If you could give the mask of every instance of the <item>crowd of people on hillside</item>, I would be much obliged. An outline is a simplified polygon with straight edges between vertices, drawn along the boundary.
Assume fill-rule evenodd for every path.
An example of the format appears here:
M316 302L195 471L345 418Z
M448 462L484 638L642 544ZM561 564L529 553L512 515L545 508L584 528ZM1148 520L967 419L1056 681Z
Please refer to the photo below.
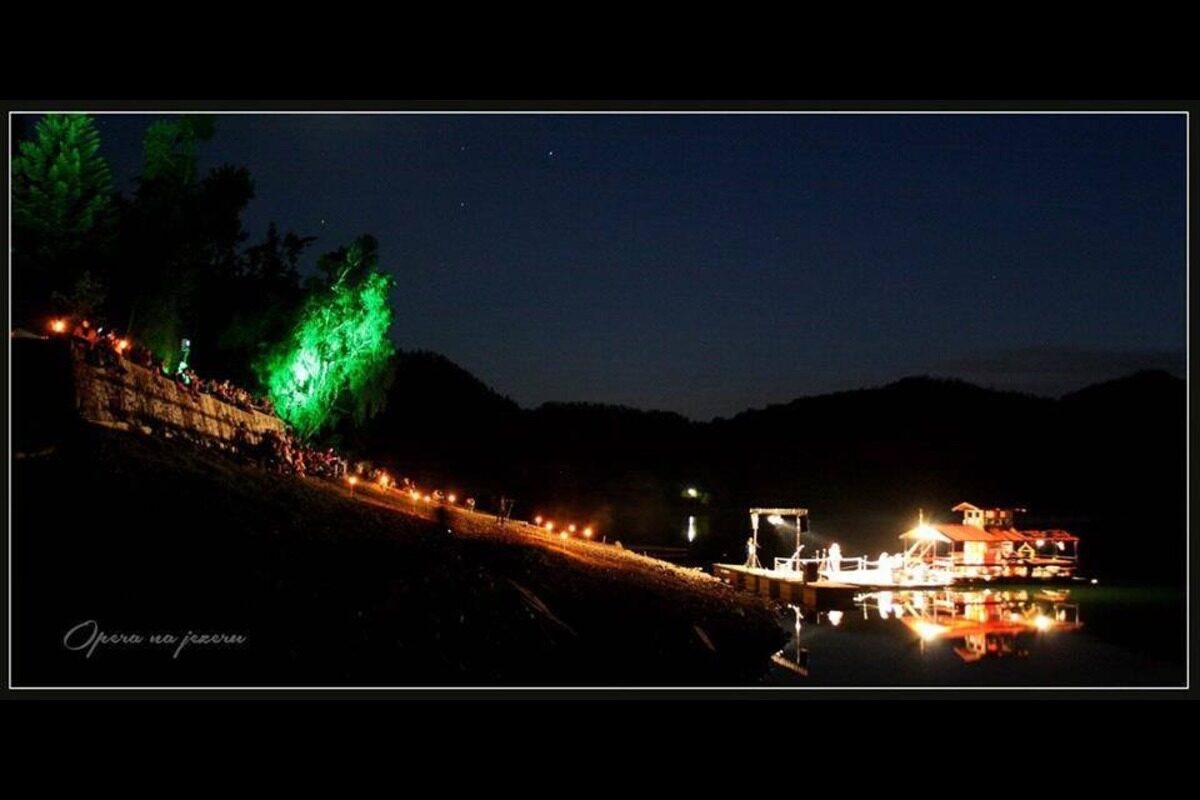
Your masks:
M85 361L93 366L126 370L122 363L123 357L129 358L129 340L118 337L114 331L92 327L88 320L82 320L74 329L72 333L75 339L86 346L84 353Z
M85 362L95 366L125 371L124 360L160 373L174 380L195 396L207 394L247 411L254 411L274 416L275 410L269 397L259 397L228 380L204 379L184 363L172 373L148 347L120 336L111 329L106 331L103 326L93 326L89 320L81 319L70 331L75 340L86 345ZM65 334L67 330L66 320L55 320L50 323L51 332Z
M201 449L218 451L242 462L255 465L281 475L312 476L339 479L348 474L347 461L330 448L321 449L304 445L287 429L281 433L269 431L257 437L253 436L244 423L240 423L232 439L209 436L191 429L159 424L141 426L150 428L150 433L172 441L184 442Z
M247 411L255 411L274 416L275 410L269 398L256 396L241 387L234 385L228 380L204 379L197 375L193 369L187 368L177 374L176 379L195 395L206 394L213 396L225 402Z
M368 462L349 463L332 448L318 448L307 445L295 436L288 425L281 431L269 430L256 436L243 422L239 422L232 439L206 435L199 431L163 424L161 420L128 420L152 434L169 440L185 442L199 448L218 451L237 459L283 475L323 477L336 480L346 478L365 481L409 495L415 500L442 506L457 504L458 497L436 490L428 494L421 493L410 478L393 479L383 468ZM227 380L203 379L185 363L172 372L149 348L82 318L72 326L68 320L58 319L50 322L50 333L70 337L85 346L84 360L91 365L120 372L127 372L126 361L150 370L178 383L194 396L206 394L246 411L257 411L275 417L275 409L268 398L260 398ZM498 519L506 521L512 510L512 500L501 497ZM475 511L476 499L469 497L462 502L465 509Z
M259 397L227 380L204 379L184 363L172 373L149 348L83 318L72 323L64 318L50 321L49 328L52 334L69 336L85 348L83 354L85 362L93 366L124 372L128 370L124 362L130 362L174 381L195 397L206 394L245 411L255 411L271 416L277 416L269 398ZM242 422L231 441L147 421L137 421L140 426L169 439L185 441L197 446L218 450L253 461L280 473L338 478L346 474L346 462L331 449L321 450L306 446L293 436L290 427L281 433L270 432L255 439Z
M301 476L313 476L337 479L347 475L348 468L347 461L330 448L323 449L307 446L293 436L290 430L286 430L282 433L269 431L262 435L257 447L253 451L259 464L272 471L282 474Z

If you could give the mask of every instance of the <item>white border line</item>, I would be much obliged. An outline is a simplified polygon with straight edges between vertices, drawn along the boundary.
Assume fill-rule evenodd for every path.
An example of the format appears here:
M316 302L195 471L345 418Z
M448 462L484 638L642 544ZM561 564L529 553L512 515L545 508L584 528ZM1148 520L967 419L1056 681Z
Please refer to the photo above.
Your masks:
M13 464L12 449L12 339L11 332L7 344L7 406L9 410L7 422L8 459L7 497L7 555L8 563L7 578L8 584L7 645L8 649L6 686L13 690L12 677L13 671L12 640L13 618L12 569L13 560L12 539L12 507L13 503L12 480ZM8 261L7 289L8 303L8 325L12 325L12 244L13 240L12 217L12 155L15 151L13 139L13 116L10 112L7 122L9 148L7 171L8 201L9 209L7 223Z
M334 686L16 686L12 684L12 501L12 336L8 337L8 459L8 661L7 688L12 691L445 691L673 691L853 691L857 690L948 691L1180 691L1190 690L1190 579L1191 571L1190 548L1190 216L1190 111L1176 109L1116 111L1112 110L989 111L985 110L861 110L734 110L728 111L694 110L669 111L655 110L586 111L572 110L495 110L473 111L437 110L374 110L320 111L288 110L254 111L122 110L118 111L41 109L8 111L9 153L14 147L12 119L15 114L74 113L96 115L170 115L193 114L232 116L237 115L409 115L438 116L488 115L501 116L534 115L697 115L709 116L752 115L764 116L805 115L865 116L870 115L1015 115L1036 116L1077 115L1144 115L1167 116L1181 114L1185 117L1185 293L1187 342L1185 346L1185 389L1187 401L1185 478L1187 482L1185 544L1187 564L1185 623L1186 627L1185 684L1181 686L781 686ZM10 155L8 167L8 243L8 317L12 321L12 168Z
M674 111L652 110L563 110L557 109L523 110L349 110L341 111L317 110L203 110L199 111L174 109L120 110L77 110L55 109L10 110L9 114L173 115L255 115L332 115L337 116L360 115L411 115L434 116L494 115L500 116L537 115L692 115L715 116L746 115L770 116L791 115L826 115L849 116L880 115L1019 115L1030 116L1063 115L1189 115L1188 111L1171 108L1159 110L1014 110L947 110L943 111L865 110L850 111L834 110L682 110Z

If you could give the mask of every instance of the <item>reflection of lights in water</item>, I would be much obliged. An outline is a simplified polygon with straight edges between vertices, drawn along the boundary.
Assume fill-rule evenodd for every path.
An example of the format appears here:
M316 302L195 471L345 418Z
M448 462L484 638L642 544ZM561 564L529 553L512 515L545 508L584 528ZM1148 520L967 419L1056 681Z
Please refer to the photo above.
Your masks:
M692 543L696 537L696 531L695 516L688 516L687 533L687 540Z
M784 523L783 517L777 514L773 514L767 517L767 521L774 525L780 525Z
M1035 625L1039 631L1046 631L1052 626L1052 620L1048 617L1042 614L1038 614L1034 621Z
M843 616L843 612L839 610L830 610L827 615L830 623L834 626L838 626L842 622Z
M887 620L893 609L893 593L888 591L878 593L877 600L878 609L881 619Z
M923 640L928 641L932 640L936 638L948 629L944 626L923 621L916 623L915 627L917 632Z

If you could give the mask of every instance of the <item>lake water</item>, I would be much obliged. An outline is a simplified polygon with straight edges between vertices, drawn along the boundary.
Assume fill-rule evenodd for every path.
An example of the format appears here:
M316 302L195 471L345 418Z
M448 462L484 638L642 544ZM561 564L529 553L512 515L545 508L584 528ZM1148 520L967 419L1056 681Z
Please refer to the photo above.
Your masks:
M1186 682L1186 596L1177 588L1070 586L1016 586L988 589L868 593L843 608L807 609L790 607L780 621L792 634L791 642L773 659L765 682L772 686L917 686L978 687L997 686L1112 687L1181 686Z

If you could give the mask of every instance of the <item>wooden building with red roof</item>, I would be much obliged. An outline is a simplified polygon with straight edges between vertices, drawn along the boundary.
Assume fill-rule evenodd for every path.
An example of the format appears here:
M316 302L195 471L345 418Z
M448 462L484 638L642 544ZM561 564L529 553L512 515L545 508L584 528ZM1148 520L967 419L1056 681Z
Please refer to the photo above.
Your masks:
M1025 509L981 508L964 501L950 510L963 513L962 523L927 523L923 521L899 537L910 544L909 553L927 562L935 562L951 567L956 577L972 578L1009 577L1045 578L1070 576L1075 570L1078 559L1079 538L1063 530L1018 530L1014 524L1014 516Z

